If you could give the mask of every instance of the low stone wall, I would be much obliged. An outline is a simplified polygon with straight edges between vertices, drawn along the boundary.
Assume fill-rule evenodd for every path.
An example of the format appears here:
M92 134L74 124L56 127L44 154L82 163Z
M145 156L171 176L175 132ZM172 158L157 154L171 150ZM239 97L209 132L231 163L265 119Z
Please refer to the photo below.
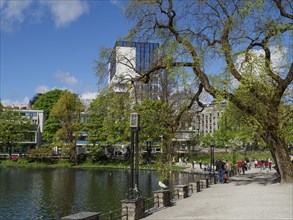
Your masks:
M147 215L143 197L138 199L126 199L121 201L122 205L121 214L121 220L137 220L142 218ZM205 189L210 187L213 184L217 184L217 176L212 175L206 178L207 179L196 181L197 182L192 182L187 185L177 185L173 187L173 188L176 193L176 199L185 199L193 193L198 193ZM160 190L154 191L154 208L160 208L167 207L172 205L172 198L170 189L164 189ZM63 220L97 220L102 213L100 212L82 212L71 215L60 218Z

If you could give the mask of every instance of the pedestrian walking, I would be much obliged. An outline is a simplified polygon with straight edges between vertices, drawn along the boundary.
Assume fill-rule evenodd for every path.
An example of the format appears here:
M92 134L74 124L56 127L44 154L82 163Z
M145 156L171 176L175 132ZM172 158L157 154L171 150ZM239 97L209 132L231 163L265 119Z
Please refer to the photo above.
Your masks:
M220 183L224 183L223 174L223 173L225 170L224 166L225 166L224 162L221 160L219 160L218 162L218 166L217 170L218 168L218 173L219 181Z
M244 160L243 159L241 164L242 170L242 174L244 175L247 168L246 165L246 161Z
M202 160L200 158L199 162L199 166L201 170L202 168Z

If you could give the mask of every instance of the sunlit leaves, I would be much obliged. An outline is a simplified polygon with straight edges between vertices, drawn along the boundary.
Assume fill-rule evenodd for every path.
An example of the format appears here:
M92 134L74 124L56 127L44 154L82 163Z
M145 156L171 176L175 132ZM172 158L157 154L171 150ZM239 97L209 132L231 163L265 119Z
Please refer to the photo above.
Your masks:
M3 110L5 111L0 112L0 141L1 145L9 148L10 155L11 153L11 148L14 146L18 146L18 143L22 141L27 133L29 133L31 125L31 121L26 117L21 115L20 111L7 110Z

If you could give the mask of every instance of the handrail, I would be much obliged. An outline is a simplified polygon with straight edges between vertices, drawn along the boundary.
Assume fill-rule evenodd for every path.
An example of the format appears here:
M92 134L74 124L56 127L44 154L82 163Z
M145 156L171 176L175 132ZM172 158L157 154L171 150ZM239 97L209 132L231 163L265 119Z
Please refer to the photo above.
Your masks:
M158 208L159 206L159 196L156 196L152 197L144 199L144 209L145 211L149 211L151 208L155 208L156 207L155 205L157 205Z

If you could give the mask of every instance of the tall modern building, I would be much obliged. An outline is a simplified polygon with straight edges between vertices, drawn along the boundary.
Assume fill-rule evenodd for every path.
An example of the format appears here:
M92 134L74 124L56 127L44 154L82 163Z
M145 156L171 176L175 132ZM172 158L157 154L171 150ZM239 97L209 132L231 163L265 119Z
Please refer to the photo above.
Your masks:
M121 41L117 41L114 47L114 49L109 61L108 71L108 81L109 85L113 88L115 92L126 92L130 85L130 79L134 79L139 77L139 72L144 71L148 71L151 67L154 62L156 62L157 58L159 43L137 42ZM149 83L145 84L141 82L137 82L135 85L135 92L138 99L142 99L142 94L149 95L153 99L157 99L159 90L159 82L158 77L154 75L151 78Z

